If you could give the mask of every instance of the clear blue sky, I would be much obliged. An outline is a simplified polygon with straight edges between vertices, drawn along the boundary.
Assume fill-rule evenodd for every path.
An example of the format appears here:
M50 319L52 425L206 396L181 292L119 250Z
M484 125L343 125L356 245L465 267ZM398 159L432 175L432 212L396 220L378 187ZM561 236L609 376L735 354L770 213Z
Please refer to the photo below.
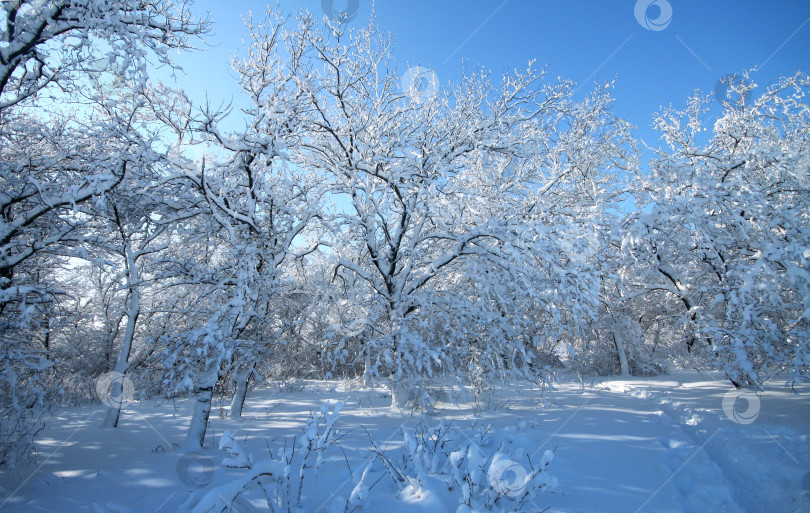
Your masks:
M652 116L662 105L682 106L697 88L709 94L722 76L757 66L753 79L759 86L766 86L782 74L791 74L799 69L810 73L810 0L640 0L641 22L636 15L637 0L378 0L373 4L378 24L397 38L395 56L402 74L410 64L433 68L442 84L459 80L464 60L470 68L480 65L498 74L514 67L524 67L531 58L548 68L551 77L560 76L581 83L580 97L591 88L593 82L617 78L615 111L638 127L636 135L657 146L656 135L649 128ZM245 32L241 16L252 10L257 17L265 11L267 2L250 0L195 0L195 9L200 13L210 12L216 34L209 38L210 49L178 59L188 74L178 82L198 101L207 95L214 102L237 100L238 90L229 67L229 55L242 48ZM302 7L323 17L322 0L281 0L282 9L293 13ZM351 24L359 26L367 22L372 14L372 0L359 0L359 9ZM347 9L348 0L334 0L335 10Z

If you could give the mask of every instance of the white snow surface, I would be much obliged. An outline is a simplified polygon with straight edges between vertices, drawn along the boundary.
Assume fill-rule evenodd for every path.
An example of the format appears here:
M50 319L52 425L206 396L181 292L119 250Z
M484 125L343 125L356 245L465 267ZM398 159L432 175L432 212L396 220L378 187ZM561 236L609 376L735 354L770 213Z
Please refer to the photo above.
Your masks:
M39 453L33 466L0 473L0 512L168 512L204 510L214 488L231 492L249 479L251 469L222 465L237 456L256 473L277 474L283 470L276 461L302 437L308 419L326 403L344 402L339 418L334 421L337 443L323 450L320 470L305 477L300 511L384 511L388 513L455 511L510 511L517 507L508 484L521 482L553 452L553 458L543 472L545 485L520 505L520 511L576 512L741 512L796 513L810 510L810 389L796 394L775 384L758 393L753 403L734 404L735 411L723 410L723 398L735 390L720 374L681 371L656 378L598 378L583 386L574 378L562 376L551 405L542 407L538 391L528 386L503 391L481 412L452 391L423 424L433 428L442 421L455 445L473 442L491 480L494 466L513 473L492 486L507 496L483 509L458 505L462 491L423 467L413 485L399 490L378 459L372 464L371 439L390 457L403 447L403 432L416 433L422 417L392 411L386 389L358 388L344 382L308 381L301 390L259 389L249 395L241 419L230 419L225 415L227 398L215 400L204 448L191 456L174 447L182 444L193 407L193 400L132 402L124 407L118 429L102 427L105 412L102 406L68 409L54 413L38 438ZM232 511L265 511L257 494L237 498ZM212 499L213 511L228 511ZM447 462L466 456L457 450Z

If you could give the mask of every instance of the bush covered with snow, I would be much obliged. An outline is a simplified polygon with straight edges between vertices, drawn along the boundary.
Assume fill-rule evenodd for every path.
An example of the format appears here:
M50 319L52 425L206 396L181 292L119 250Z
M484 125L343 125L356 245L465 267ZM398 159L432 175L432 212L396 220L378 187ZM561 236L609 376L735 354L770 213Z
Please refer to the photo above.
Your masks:
M460 430L441 422L433 427L421 423L414 432L402 425L403 447L391 456L378 455L386 465L386 469L404 496L419 495L432 486L443 486L458 498L458 512L481 511L520 511L543 490L556 485L556 480L546 471L553 458L553 452L548 450L533 459L521 449L517 449L513 454L508 453L507 441L485 431L476 438L469 438Z
M556 486L556 480L548 474L548 468L553 458L553 452L548 450L539 455L530 455L522 448L511 450L511 438L486 429L469 438L462 430L442 422L430 427L423 421L413 430L401 425L402 444L396 450L386 450L374 441L361 470L353 474L354 483L347 497L337 495L329 499L328 512L345 513L363 510L373 487L387 475L395 485L392 492L404 500L430 491L452 495L458 506L458 512L497 512L520 511L547 488ZM226 431L220 439L219 448L227 454L220 465L245 471L235 480L191 495L183 507L194 513L208 513L248 507L249 502L260 501L272 512L309 512L314 505L308 503L304 493L305 485L317 488L320 481L331 482L320 477L318 472L327 453L341 439L335 426L344 403L326 403L308 419L303 433L294 443L278 449L275 457L255 461L252 455L246 454L232 433Z

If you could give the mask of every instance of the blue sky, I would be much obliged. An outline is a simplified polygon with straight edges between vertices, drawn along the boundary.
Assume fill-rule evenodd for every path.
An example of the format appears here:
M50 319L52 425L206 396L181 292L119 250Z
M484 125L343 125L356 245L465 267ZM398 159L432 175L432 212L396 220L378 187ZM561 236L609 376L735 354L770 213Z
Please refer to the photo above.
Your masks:
M797 70L810 71L810 0L451 0L378 0L373 3L378 25L394 34L397 43L394 54L402 74L410 64L433 68L442 84L459 80L465 61L468 67L483 66L497 75L536 59L538 66L547 66L551 77L560 76L580 83L579 97L585 94L595 81L617 79L614 95L616 112L639 128L635 134L651 145L657 145L657 135L649 127L653 114L663 105L683 106L695 89L710 93L722 76L757 67L752 81L765 87L782 74L791 74ZM251 10L257 17L265 11L266 2L249 0L195 0L195 9L200 13L210 12L215 34L208 39L208 49L178 58L186 73L179 82L198 102L207 95L215 103L238 99L238 90L229 65L229 55L242 48L245 31L241 16ZM281 8L294 13L301 7L323 17L322 0L281 0ZM351 24L361 26L372 16L372 0L359 0L359 9ZM333 10L346 10L350 4L347 0L335 0Z

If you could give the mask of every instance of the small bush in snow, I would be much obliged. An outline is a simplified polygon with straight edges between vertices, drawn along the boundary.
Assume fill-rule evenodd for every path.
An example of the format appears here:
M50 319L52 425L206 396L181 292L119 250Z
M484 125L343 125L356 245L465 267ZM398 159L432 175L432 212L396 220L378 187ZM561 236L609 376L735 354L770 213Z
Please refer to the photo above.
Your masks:
M430 490L444 489L458 499L458 512L482 511L493 512L524 511L541 490L556 486L556 480L548 474L547 469L553 458L553 452L548 450L536 458L520 448L510 449L513 440L497 436L488 428L472 439L459 430L441 422L432 428L421 422L413 432L402 425L403 445L395 451L386 453L373 441L372 455L364 464L361 471L352 474L354 484L348 497L335 495L328 507L329 513L349 513L363 510L372 489L387 472L395 483L398 497L418 496ZM325 452L338 441L335 425L344 404L337 402L330 414L328 401L308 420L303 433L294 444L285 447L274 457L254 463L252 455L246 455L232 433L225 431L219 445L227 454L222 463L223 467L247 469L245 473L237 479L191 496L184 506L194 513L253 510L250 504L262 497L270 511L290 513L307 511L303 493L305 482L311 487L316 482Z
M323 454L336 440L335 423L344 404L340 402L336 403L331 414L326 401L319 412L313 414L307 422L303 435L294 443L283 448L277 457L255 462L252 456L245 453L231 432L225 431L218 446L228 454L221 464L226 467L247 469L246 473L237 479L210 489L201 497L194 495L183 505L194 513L208 513L234 510L247 508L247 496L259 493L264 499L270 512L279 513L289 513L302 511L302 494L304 483L314 479L323 461Z
M494 451L488 450L494 440L488 430L480 435L477 441L441 422L433 427L421 426L413 433L403 426L402 431L404 444L398 453L390 458L378 453L394 481L398 484L401 495L419 495L427 488L439 482L458 495L458 512L481 511L522 511L537 494L549 486L554 487L557 481L546 472L554 453L547 450L535 461L520 448L513 454L504 453L507 443L502 441Z

